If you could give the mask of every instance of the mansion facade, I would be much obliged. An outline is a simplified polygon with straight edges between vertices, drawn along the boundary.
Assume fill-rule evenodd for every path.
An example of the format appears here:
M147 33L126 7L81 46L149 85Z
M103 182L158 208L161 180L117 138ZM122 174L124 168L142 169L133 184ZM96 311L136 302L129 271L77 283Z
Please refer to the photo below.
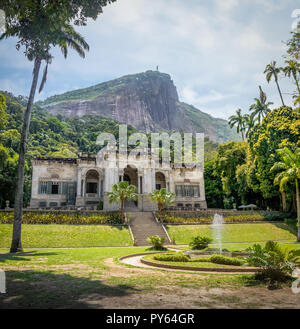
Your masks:
M77 158L49 158L37 157L32 160L32 187L30 207L34 208L97 209L97 205L102 201L104 210L115 210L119 209L119 204L109 204L106 193L112 191L113 184L123 181L127 181L131 184L136 186L138 195L138 200L130 204L130 208L134 207L141 211L154 211L158 206L149 199L148 194L154 190L165 188L169 191L175 193L176 206L200 209L206 209L203 169L197 167L191 168L176 168L173 166L157 168L139 168L138 163L132 163L121 169L120 166L110 167L105 163L98 160L97 155L80 153ZM117 162L121 160L119 153L117 156Z

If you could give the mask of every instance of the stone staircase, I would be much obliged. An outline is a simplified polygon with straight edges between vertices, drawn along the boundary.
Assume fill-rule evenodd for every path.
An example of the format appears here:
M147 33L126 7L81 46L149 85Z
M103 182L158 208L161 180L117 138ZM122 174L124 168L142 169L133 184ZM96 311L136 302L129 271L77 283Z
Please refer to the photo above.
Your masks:
M135 239L135 246L146 246L150 244L146 240L149 236L153 236L157 235L161 237L166 237L166 244L172 244L168 237L161 223L157 223L152 212L131 212L127 213L129 220L130 225L133 235Z
M132 201L125 201L125 212L128 213L135 212L139 212L139 210L135 203Z

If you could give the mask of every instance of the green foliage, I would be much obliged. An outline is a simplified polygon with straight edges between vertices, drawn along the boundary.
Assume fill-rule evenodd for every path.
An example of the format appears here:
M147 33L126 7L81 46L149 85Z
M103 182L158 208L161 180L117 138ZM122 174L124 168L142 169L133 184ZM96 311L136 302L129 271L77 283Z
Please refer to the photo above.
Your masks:
M213 219L213 217L212 216L208 217L184 217L174 216L166 214L163 214L160 218L160 219L163 223L178 224L204 223L207 224L212 223ZM246 214L227 216L224 217L224 221L228 223L235 223L252 222L265 221L263 220L269 221L273 221L272 213L264 215L258 214ZM285 213L284 218L280 216L281 219L275 219L278 220L282 220L286 217ZM273 216L277 218L277 214L274 214Z
M259 244L255 244L247 249L249 253L248 263L249 265L259 267L260 271L258 272L257 277L261 279L273 282L280 281L284 281L293 271L296 267L297 262L299 262L300 250L291 250L287 248L282 248L277 242L269 241L263 247Z
M209 257L209 261L213 263L227 265L241 266L242 265L246 262L242 259L231 257L226 257L222 255L217 255L217 254Z
M212 241L212 239L208 237L204 236L195 236L190 243L190 247L194 250L201 250L207 248L208 246Z
M215 159L205 163L204 171L205 189L205 194L208 208L224 208L223 199L224 194L222 186L222 181L216 171L216 163Z
M292 31L292 38L287 41L286 44L288 48L287 52L289 56L297 61L300 59L300 31L299 26L300 28L300 24L299 22L298 27L293 33Z
M167 192L166 188L163 188L159 190L155 190L147 195L149 196L149 197L152 201L157 202L158 207L160 216L164 205L165 206L169 206L175 203L175 198L174 200L175 194L172 192Z
M241 199L238 193L238 186L236 178L236 171L239 166L245 163L246 158L247 144L244 142L233 142L233 141L219 146L218 153L216 160L216 171L217 175L221 178L222 182L222 187L225 195L234 197L234 201L238 206L241 202Z
M226 257L222 255L213 255L208 257L192 258L188 257L190 256L185 255L181 252L177 253L158 254L153 257L153 259L156 260L164 262L175 262L196 263L211 263L225 265L241 266L245 263L245 259L230 257Z
M100 199L97 207L97 210L103 210L103 201L101 200Z
M287 107L281 107L270 112L267 117L265 117L261 125L256 125L250 135L249 142L249 147L250 155L248 163L248 171L249 169L248 181L251 188L255 191L259 191L267 204L275 208L279 203L279 193L278 189L274 184L275 172L270 170L275 163L280 161L280 157L276 150L285 147L285 146L293 150L300 146L300 114L296 112L291 108Z
M285 218L284 221L287 225L291 227L296 233L298 229L298 220L295 218Z
M236 115L233 115L229 117L229 119L228 123L231 129L232 128L235 126L236 126L236 129L237 133L241 133L242 137L243 141L244 140L245 132L245 122L244 118L241 113L241 109L239 109L236 111Z
M189 262L190 260L191 259L182 253L169 253L167 254L158 254L154 256L154 259L159 261L172 262Z
M289 216L285 213L278 212L280 213L270 212L272 213L268 213L264 214L264 219L267 221L283 221Z
M111 212L105 213L100 215L96 214L83 215L77 212L70 213L66 213L57 211L51 212L24 212L22 222L25 224L69 224L74 225L109 224L115 225L122 224L123 222L118 212ZM0 212L0 224L13 224L13 212Z
M5 110L6 108L5 98L4 95L0 94L0 131L3 130L6 126L8 122L7 119L7 114Z
M164 246L163 248L163 244L164 244L166 240L165 237L154 236L150 236L147 240L153 247L153 249L158 250L165 250Z

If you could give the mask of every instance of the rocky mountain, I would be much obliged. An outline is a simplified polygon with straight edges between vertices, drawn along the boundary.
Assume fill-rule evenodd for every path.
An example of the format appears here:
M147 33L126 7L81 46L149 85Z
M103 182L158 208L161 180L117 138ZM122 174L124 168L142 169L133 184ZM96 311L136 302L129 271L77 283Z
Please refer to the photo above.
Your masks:
M76 90L59 95L53 96L38 104L52 114L60 114L67 117L71 117L89 115L95 115L110 118L120 123L129 124L136 127L138 130L148 132L165 130L169 131L192 132L197 133L204 132L211 140L222 143L231 140L238 140L239 136L228 125L226 120L215 118L199 110L192 106L179 101L177 90L170 76L167 74L156 71L147 71L147 72L126 76L90 87Z

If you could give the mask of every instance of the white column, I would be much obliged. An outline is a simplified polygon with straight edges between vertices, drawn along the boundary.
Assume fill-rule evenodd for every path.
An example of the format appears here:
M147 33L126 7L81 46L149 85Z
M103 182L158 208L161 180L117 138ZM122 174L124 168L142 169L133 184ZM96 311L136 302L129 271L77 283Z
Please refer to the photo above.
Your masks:
M81 170L82 169L78 168L77 179L77 197L80 197L81 195Z
M138 194L140 194L140 179L141 175L138 175Z
M86 180L84 177L83 182L83 197L87 196L86 195Z
M98 197L101 197L101 179L99 174L98 185Z
M142 177L142 191L144 195L146 193L145 189L146 187L144 174Z
M153 169L152 172L152 191L151 192L156 189L155 178L155 169Z

